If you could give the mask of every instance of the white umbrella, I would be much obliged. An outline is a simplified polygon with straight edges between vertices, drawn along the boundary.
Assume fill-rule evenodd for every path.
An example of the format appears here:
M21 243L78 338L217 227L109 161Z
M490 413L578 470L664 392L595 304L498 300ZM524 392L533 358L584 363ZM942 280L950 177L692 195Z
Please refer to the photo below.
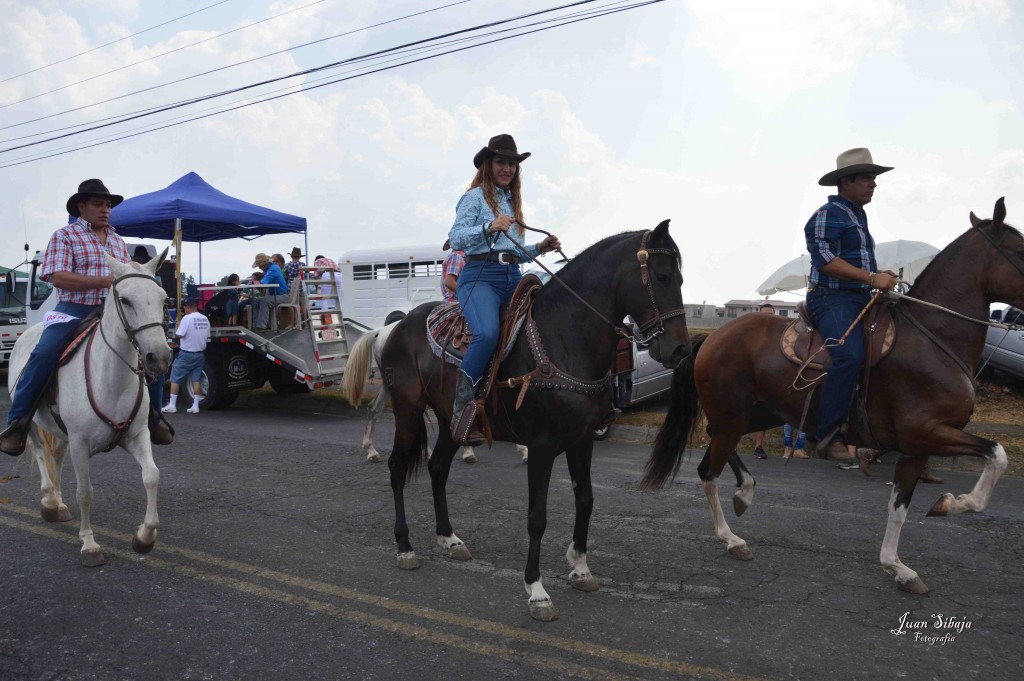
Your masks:
M917 241L898 240L876 244L875 254L879 270L891 270L900 275L902 279L911 284L940 250L926 243ZM767 278L757 289L759 295L766 296L781 292L799 292L806 289L810 271L810 255L805 254L788 262Z
M905 281L911 285L940 250L927 243L918 241L897 240L876 244L875 254L879 270L891 270L895 272Z

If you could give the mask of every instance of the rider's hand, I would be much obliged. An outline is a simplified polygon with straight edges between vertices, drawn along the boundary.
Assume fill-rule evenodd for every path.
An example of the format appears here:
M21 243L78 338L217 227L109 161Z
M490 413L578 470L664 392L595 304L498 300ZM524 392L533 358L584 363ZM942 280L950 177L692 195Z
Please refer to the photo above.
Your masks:
M556 235L550 235L537 244L538 250L541 253L545 253L560 249L560 242Z
M886 270L873 273L870 277L869 285L876 289L884 291L889 291L894 290L898 282L898 276L890 270Z
M115 278L112 274L108 275L97 278L101 280L101 288L109 288L113 285Z
M491 232L507 232L510 226L515 223L514 219L506 215L499 215L491 222L489 228Z

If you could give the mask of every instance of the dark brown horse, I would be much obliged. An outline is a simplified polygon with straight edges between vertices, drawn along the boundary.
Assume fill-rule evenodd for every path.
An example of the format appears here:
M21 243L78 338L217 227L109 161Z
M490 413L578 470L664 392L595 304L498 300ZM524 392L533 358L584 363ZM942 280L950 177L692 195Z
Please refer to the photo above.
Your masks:
M497 408L489 398L486 406L494 438L529 446L528 475L529 495L528 530L530 545L524 579L532 617L542 620L556 619L557 613L541 582L539 562L542 536L545 530L548 487L555 458L564 451L575 497L576 517L572 540L566 554L572 568L571 583L577 590L594 591L598 586L587 565L587 540L593 500L591 476L592 431L607 415L613 401L609 377L619 336L614 328L628 315L638 322L642 333L651 336L651 356L671 368L689 354L689 341L681 298L680 254L665 221L652 231L618 234L591 246L561 270L557 277L596 310L590 310L555 280L537 292L532 314L550 362L573 379L532 381L520 409L515 409L521 388L497 387ZM455 368L437 359L426 337L426 317L437 303L428 303L415 308L392 332L381 355L382 375L391 392L396 430L394 445L388 463L396 510L395 534L400 569L420 567L409 538L404 505L404 487L420 463L428 439L423 414L429 405L441 424L450 424L456 380ZM454 559L470 559L469 549L454 533L449 517L445 489L452 459L458 448L446 426L441 426L428 464L435 509L437 542ZM499 369L500 380L530 374L537 366L524 331Z
M866 398L867 432L878 442L858 444L899 451L887 527L880 554L881 563L904 591L927 593L925 583L897 557L898 539L916 483L930 456L974 456L983 460L984 469L972 492L956 497L944 493L927 514L932 517L983 511L1008 460L1001 444L962 431L974 410L975 388L972 375L984 347L986 326L966 319L986 320L993 301L1024 306L1024 242L1020 232L1004 223L1005 209L1002 199L998 200L991 220L980 220L971 214L972 227L936 256L907 295L915 300L943 306L956 314L906 299L895 305L896 343L891 353L871 370ZM798 367L782 356L779 346L786 319L754 314L739 318L704 339L694 339L690 357L676 371L671 406L640 485L644 488L657 488L678 470L682 452L703 409L712 441L697 469L712 510L715 532L735 558L753 558L745 541L730 531L719 502L717 480L743 434L801 420L806 393L792 388ZM752 503L753 479L744 474L733 502L738 515ZM815 408L810 409L807 429L813 433Z

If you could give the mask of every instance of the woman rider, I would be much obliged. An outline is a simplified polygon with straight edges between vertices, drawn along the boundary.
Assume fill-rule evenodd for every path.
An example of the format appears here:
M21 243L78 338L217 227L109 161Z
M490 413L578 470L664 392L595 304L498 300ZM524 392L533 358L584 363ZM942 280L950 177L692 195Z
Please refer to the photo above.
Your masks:
M476 424L478 385L498 342L500 306L509 300L521 278L520 262L560 248L558 237L551 235L534 245L525 245L521 199L521 178L518 165L532 154L528 152L519 155L513 136L504 134L493 137L473 158L477 171L468 191L460 198L456 208L456 219L449 233L451 248L464 251L466 263L458 279L457 297L473 336L462 362L453 408L452 435L459 444L473 446L483 444L484 438Z

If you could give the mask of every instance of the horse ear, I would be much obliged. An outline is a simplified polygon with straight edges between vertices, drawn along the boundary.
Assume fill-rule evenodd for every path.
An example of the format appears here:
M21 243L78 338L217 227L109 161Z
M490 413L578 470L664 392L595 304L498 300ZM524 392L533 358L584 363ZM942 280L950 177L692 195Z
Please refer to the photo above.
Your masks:
M982 220L977 217L972 211L970 214L970 220L972 227L977 228L981 224Z
M105 253L104 255L109 268L110 268L112 274L116 277L121 276L131 271L130 265L122 262Z
M155 275L165 261L170 247L166 247L157 257L152 259L149 263L146 264L146 268L153 274Z
M663 236L668 232L670 219L666 219L661 222L653 231L652 236L656 238Z
M1004 223L1006 215L1006 212L1004 200L1005 197L1000 197L995 204L992 221L994 230L1002 227Z

